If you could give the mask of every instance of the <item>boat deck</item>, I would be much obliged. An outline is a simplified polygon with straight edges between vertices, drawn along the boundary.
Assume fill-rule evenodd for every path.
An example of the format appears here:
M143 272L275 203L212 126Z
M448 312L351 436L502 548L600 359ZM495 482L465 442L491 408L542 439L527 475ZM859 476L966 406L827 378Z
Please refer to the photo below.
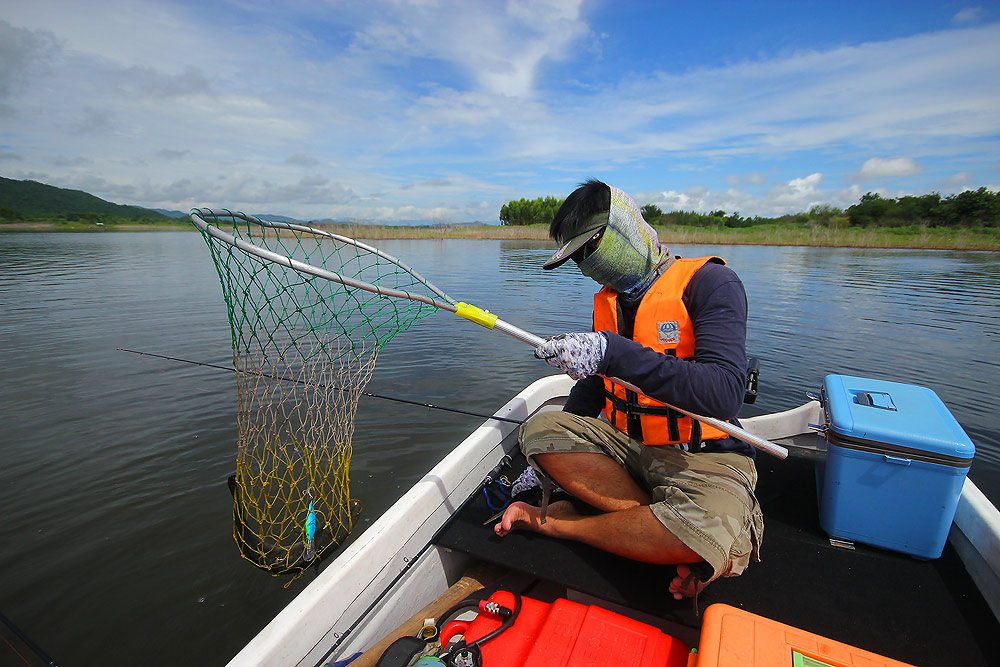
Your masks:
M927 667L995 665L1000 661L1000 625L968 575L959 557L949 542L940 560L922 561L900 554L859 544L852 550L833 546L820 527L811 453L793 450L792 456L782 462L761 453L757 460L759 479L757 494L766 518L760 563L752 563L741 577L717 580L698 597L701 610L717 601L895 659ZM528 579L657 616L678 629L676 636L693 646L701 623L690 600L676 601L666 592L675 568L637 563L583 545L518 531L500 539L483 522L493 514L481 492L471 498L435 538L435 543L527 575ZM515 476L525 465L522 457L512 464Z

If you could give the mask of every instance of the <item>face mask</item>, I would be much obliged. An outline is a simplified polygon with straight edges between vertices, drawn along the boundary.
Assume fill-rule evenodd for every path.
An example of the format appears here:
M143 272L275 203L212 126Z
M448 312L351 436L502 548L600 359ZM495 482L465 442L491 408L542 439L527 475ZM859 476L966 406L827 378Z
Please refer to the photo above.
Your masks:
M672 260L667 246L658 242L656 232L643 218L637 205L627 194L616 188L611 188L611 206L608 224L598 247L593 253L579 264L580 272L602 285L614 290L627 301L640 298Z

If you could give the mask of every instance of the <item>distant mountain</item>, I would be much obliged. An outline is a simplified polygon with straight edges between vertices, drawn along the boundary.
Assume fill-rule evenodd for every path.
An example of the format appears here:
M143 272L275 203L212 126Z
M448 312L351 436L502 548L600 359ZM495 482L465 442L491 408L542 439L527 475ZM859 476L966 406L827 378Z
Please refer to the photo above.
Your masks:
M152 209L117 204L109 202L82 191L60 188L29 180L16 180L0 177L0 209L10 209L16 211L25 217L37 217L51 215L82 214L91 213L127 218L166 218L163 214Z
M105 215L125 219L143 219L166 223L188 216L188 212L169 209L156 209L112 203L80 190L65 189L29 180L17 180L0 177L0 218L20 219L13 212L24 218L43 218L47 216L67 216L89 214ZM447 228L483 224L477 222L455 223L434 223L429 220L402 220L379 222L360 220L338 220L329 218L310 220L303 220L276 214L254 214L266 220L306 225L314 224L329 225L378 225Z
M155 209L147 209L161 214L167 217L176 218L186 218L188 215L188 213L183 211L175 210L161 209L157 208Z
M282 222L292 224L306 225L310 224L306 221L282 215L274 214L264 214L255 213L249 214L264 220L274 222Z

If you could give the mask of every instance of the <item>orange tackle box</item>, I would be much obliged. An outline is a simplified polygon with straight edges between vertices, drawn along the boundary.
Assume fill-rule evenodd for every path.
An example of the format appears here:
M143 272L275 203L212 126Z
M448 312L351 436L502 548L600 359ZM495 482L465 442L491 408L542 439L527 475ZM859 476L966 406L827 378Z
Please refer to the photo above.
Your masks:
M698 652L692 653L689 667L912 667L912 665L894 660L723 604L712 604L705 612Z

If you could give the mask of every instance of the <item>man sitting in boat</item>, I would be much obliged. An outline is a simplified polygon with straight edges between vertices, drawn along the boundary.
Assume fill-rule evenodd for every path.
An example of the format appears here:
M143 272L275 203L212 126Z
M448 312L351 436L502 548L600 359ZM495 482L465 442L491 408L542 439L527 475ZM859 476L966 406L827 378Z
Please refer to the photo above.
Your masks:
M552 270L572 258L583 274L604 286L594 299L594 332L570 333L548 339L534 354L577 380L561 412L542 412L523 424L519 444L548 491L552 483L599 511L581 515L570 501L555 502L546 508L547 492L540 508L516 501L509 506L494 530L500 537L517 528L581 542L637 561L677 565L677 575L668 588L675 598L694 595L718 576L738 576L757 555L763 530L762 514L753 494L757 479L753 447L663 406L656 399L695 413L729 420L736 417L744 396L747 365L745 350L747 303L742 281L720 258L681 259L672 256L627 193L591 179L569 195L554 218L549 235L562 245L543 267ZM615 378L640 389L641 394L607 378Z

